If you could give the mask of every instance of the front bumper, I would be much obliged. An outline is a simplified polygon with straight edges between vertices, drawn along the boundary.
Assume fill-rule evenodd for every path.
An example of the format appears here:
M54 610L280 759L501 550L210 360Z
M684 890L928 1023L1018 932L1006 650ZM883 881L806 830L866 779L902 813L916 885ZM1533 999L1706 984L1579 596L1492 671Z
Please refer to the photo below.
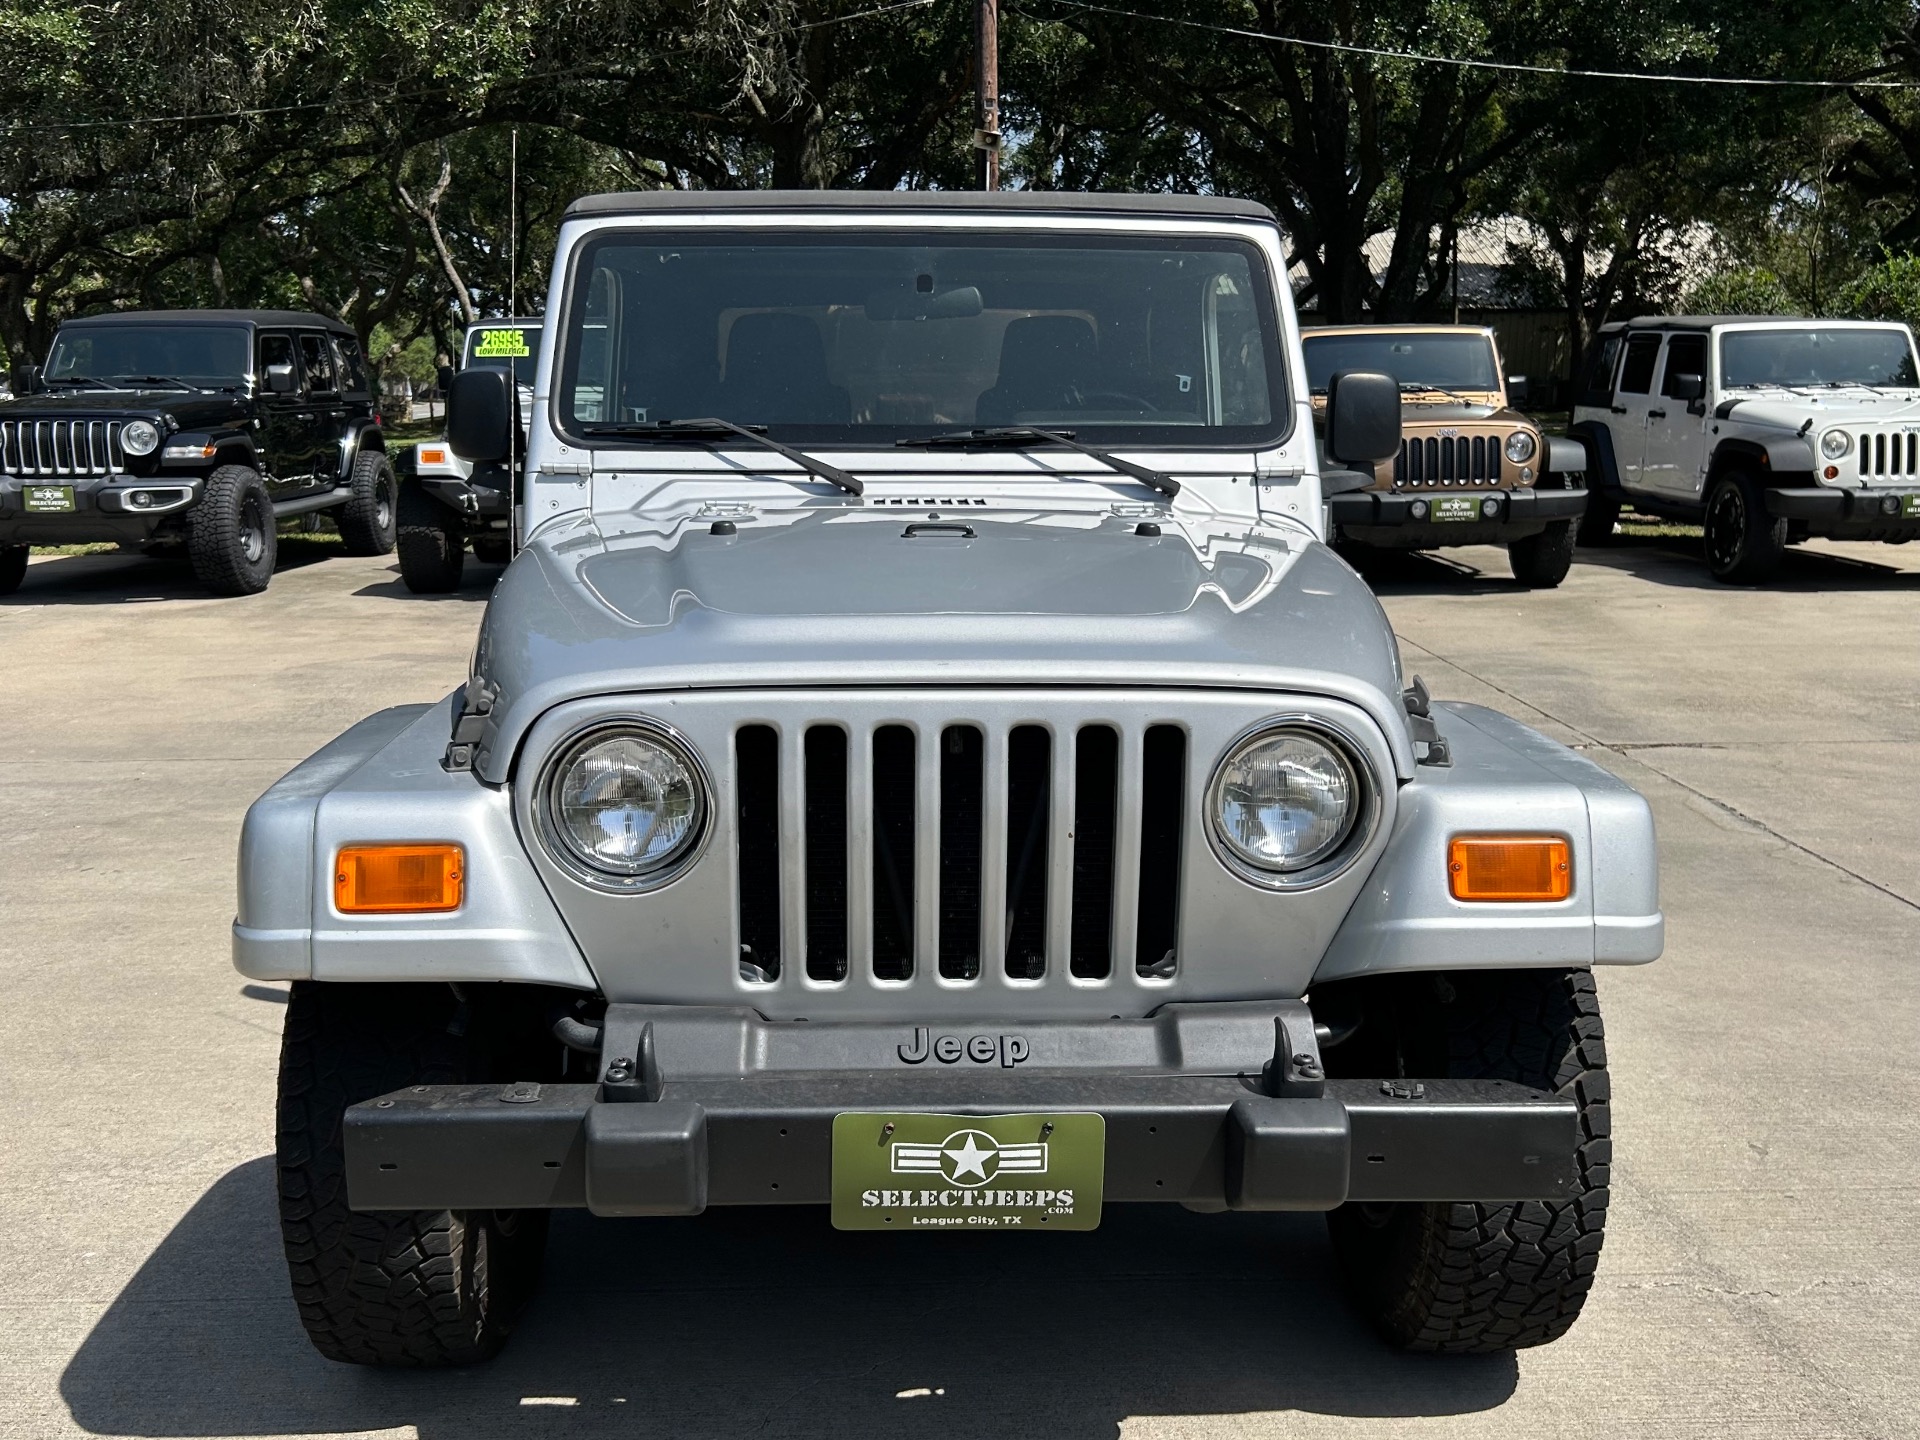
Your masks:
M603 1056L634 1055L631 1081L614 1067L600 1083L412 1086L349 1108L343 1125L349 1200L356 1210L586 1208L600 1215L689 1215L716 1205L827 1204L832 1196L832 1127L836 1114L873 1111L967 1115L1098 1112L1106 1125L1104 1191L1107 1201L1177 1201L1198 1209L1329 1210L1349 1201L1556 1199L1577 1187L1578 1116L1575 1102L1502 1080L1308 1079L1320 1066L1310 1013L1300 1001L1262 1005L1188 1006L1184 1015L1131 1022L1037 1026L1020 1036L959 1048L955 1062L880 1061L885 1043L916 1034L903 1026L771 1024L724 1011L612 1006ZM678 1077L675 1065L701 1052L734 1056L736 1073ZM869 1064L839 1069L802 1068L832 1055ZM1237 1073L1201 1073L1235 1054L1250 1062ZM1279 1071L1249 1053L1258 1038ZM1159 1063L1125 1064L1126 1056L1152 1054ZM1020 1055L1047 1068L1024 1070Z
M80 476L22 477L0 474L0 543L55 544L146 539L161 522L190 510L199 501L203 480L198 475L168 475L138 476L123 474ZM41 511L28 508L28 495L37 488L72 492L73 510Z
M1537 534L1555 520L1577 520L1585 511L1588 493L1584 488L1553 490L1448 490L1408 492L1359 491L1329 498L1329 517L1344 535L1366 543L1407 548L1438 548L1453 545L1501 543ZM1436 501L1470 500L1482 512L1487 499L1497 500L1497 513L1468 519L1438 521L1432 518Z
M1920 487L1876 487L1857 489L1815 487L1771 489L1764 493L1769 514L1797 523L1808 534L1830 538L1899 541L1920 538Z

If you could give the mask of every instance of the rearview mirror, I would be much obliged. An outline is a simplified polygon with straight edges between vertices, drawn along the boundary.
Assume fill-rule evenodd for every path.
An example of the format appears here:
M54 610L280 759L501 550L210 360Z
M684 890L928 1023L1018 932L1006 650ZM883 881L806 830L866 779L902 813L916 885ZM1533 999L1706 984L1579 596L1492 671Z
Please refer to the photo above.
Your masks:
M1670 393L1673 398L1688 402L1694 402L1703 399L1705 392L1704 377L1698 374L1681 373L1672 376Z
M1508 403L1516 407L1526 405L1529 393L1529 382L1525 375L1506 376Z
M869 293L863 306L868 321L892 321L971 318L983 313L984 304L981 292L974 286L955 287L937 294L919 291L913 284L902 283L880 287Z
M1328 455L1344 466L1372 465L1394 458L1401 442L1401 417L1399 385L1391 376L1381 372L1347 371L1334 374L1329 381L1325 448Z
M476 464L510 461L519 426L516 388L511 371L491 368L475 368L455 374L447 391L447 440L450 448L463 459Z
M441 365L436 372L436 384L442 396L446 395L450 390L456 372L451 365Z
M289 394L294 392L297 383L293 365L289 363L269 364L266 374L268 391L275 394Z

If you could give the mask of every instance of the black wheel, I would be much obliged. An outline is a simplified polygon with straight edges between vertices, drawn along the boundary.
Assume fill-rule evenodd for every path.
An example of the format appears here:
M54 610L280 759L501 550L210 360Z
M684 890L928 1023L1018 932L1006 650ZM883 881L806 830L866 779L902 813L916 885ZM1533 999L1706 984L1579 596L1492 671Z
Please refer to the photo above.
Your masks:
M341 1119L348 1106L415 1083L458 1083L477 1078L465 1040L460 1004L446 986L396 984L372 987L295 982L289 999L281 1054L276 1145L282 1238L300 1320L316 1348L329 1359L364 1365L422 1367L467 1364L486 1359L503 1345L515 1315L538 1285L547 1229L545 1212L353 1212L347 1207Z
M418 481L409 477L399 488L397 547L402 578L409 591L418 594L449 593L459 588L464 561L464 542L457 515L429 494Z
M506 565L511 561L510 542L503 536L475 537L471 543L473 552L477 559L489 564Z
M1578 544L1583 547L1594 548L1611 544L1622 507L1619 495L1591 488L1585 510L1580 520L1577 533Z
M1766 511L1763 490L1751 476L1737 472L1721 476L1710 491L1704 519L1704 551L1712 576L1726 583L1749 584L1762 582L1776 575L1786 554L1788 524L1787 519L1771 517Z
M200 502L187 516L188 555L197 580L218 595L235 596L259 593L267 588L274 570L277 552L276 524L271 500L259 473L247 466L221 465L206 480Z
M1395 997L1409 1076L1434 1073L1429 1064L1452 1078L1496 1078L1516 1081L1576 1099L1580 1109L1579 1186L1568 1199L1554 1202L1347 1204L1329 1215L1329 1230L1355 1305L1390 1342L1407 1350L1461 1354L1494 1353L1548 1343L1566 1334L1578 1317L1596 1272L1607 1208L1610 1158L1610 1107L1603 1029L1591 972L1575 971L1481 971L1409 978Z
M0 595L10 594L17 590L23 581L27 568L30 555L30 547L22 545L0 547Z
M353 497L336 512L336 520L348 554L359 556L385 555L394 551L396 540L396 478L388 456L381 451L363 451L355 460L349 482Z
M1517 581L1530 588L1555 588L1564 580L1570 569L1574 554L1575 539L1571 520L1550 521L1541 533L1510 542L1507 548L1512 571Z

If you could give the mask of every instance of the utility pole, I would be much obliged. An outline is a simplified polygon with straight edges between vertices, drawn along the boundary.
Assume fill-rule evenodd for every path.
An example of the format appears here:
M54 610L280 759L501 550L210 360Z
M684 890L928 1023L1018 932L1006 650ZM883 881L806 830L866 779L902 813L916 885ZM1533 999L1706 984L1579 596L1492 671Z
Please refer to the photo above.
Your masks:
M975 62L976 96L974 143L977 152L976 177L980 190L993 191L999 187L999 153L1000 149L997 16L999 0L976 0L976 51Z
M509 257L510 274L507 313L508 319L518 315L517 296L517 151L518 128L516 124L510 131Z

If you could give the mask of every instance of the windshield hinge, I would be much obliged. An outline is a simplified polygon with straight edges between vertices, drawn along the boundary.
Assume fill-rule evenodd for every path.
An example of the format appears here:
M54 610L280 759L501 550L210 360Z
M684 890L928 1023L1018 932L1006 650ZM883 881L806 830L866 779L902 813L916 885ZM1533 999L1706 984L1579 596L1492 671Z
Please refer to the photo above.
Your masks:
M1253 477L1256 484L1265 483L1298 483L1304 476L1304 469L1297 465L1271 468L1256 466Z
M544 461L538 467L537 474L544 475L592 476L593 470L592 464L585 462L564 462Z
M1431 715L1431 696L1422 678L1415 674L1410 686L1403 692L1403 702L1409 717L1409 726L1413 741L1426 747L1424 756L1417 757L1417 764L1439 767L1450 767L1452 763L1448 741L1440 733Z
M475 676L464 689L460 705L455 715L450 741L443 759L443 768L450 772L472 771L478 747L498 694L497 688Z

